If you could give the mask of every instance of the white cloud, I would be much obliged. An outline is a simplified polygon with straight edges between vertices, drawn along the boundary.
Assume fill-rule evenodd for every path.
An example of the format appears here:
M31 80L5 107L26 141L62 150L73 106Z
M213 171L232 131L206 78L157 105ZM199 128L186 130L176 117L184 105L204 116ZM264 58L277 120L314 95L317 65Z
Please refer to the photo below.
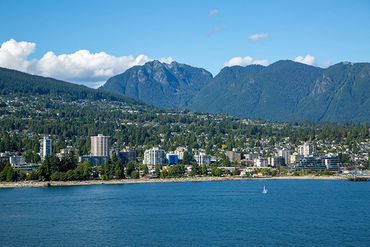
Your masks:
M259 40L268 38L270 36L266 33L255 33L257 34L253 34L249 36L249 40L253 41L257 41Z
M253 64L257 64L266 66L269 64L267 60L256 60L249 56L244 56L246 57L234 57L230 59L224 63L224 67L229 67L237 65L241 66L245 66Z
M29 42L19 42L12 39L3 43L0 48L0 67L4 67L18 70L34 74L51 77L63 80L84 84L91 87L95 87L100 85L110 77L123 72L128 69L136 65L142 65L149 61L154 60L145 55L139 55L135 57L131 55L117 57L104 52L92 53L87 50L79 50L73 53L56 55L53 51L46 52L40 59L29 59L29 57L35 50L37 44ZM170 57L167 58L158 58L160 62L170 63L174 60Z
M27 57L34 52L36 45L35 43L27 42L18 42L13 39L11 39L1 44L0 50L0 66L2 67L11 68L24 71L30 66L31 62L31 61L27 60Z
M219 14L219 10L217 9L213 9L209 11L208 16L211 17L218 16Z
M314 65L315 63L315 57L309 54L308 54L304 56L298 56L293 60L296 62L303 63L309 65Z

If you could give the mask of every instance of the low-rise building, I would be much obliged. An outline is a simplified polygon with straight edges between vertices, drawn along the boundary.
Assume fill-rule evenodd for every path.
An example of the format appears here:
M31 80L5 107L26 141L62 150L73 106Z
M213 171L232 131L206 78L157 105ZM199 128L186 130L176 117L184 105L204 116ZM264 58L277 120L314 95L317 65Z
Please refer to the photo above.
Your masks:
M71 155L78 157L79 153L79 150L71 146L67 146L66 148L60 149L60 152L55 155L60 159L64 158Z
M320 171L322 171L326 170L326 166L322 163L322 159L319 157L311 156L303 158L299 163L297 163L294 167L295 169L300 170Z
M337 155L336 155L331 154L327 156L322 158L322 164L325 165L326 169L332 171L338 171L339 169L339 159Z
M11 165L11 166L24 165L26 164L26 160L25 157L17 155L14 155L9 157L9 161Z
M256 158L252 161L254 161L254 167L259 168L266 168L268 167L268 163L267 159L263 158Z
M26 172L30 171L34 171L35 170L40 166L39 164L31 163L29 164L13 165L12 167L17 170L26 171Z
M104 165L107 160L108 162L109 157L107 156L102 156L88 155L84 155L79 157L79 162L83 162L85 161L89 162L92 166L100 166Z

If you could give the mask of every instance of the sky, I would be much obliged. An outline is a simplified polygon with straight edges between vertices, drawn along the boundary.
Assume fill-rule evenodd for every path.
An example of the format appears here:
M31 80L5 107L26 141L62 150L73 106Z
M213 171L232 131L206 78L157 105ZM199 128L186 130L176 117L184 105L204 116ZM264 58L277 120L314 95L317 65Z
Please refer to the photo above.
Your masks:
M320 67L326 67L342 61L361 62L370 62L370 0L309 0L282 1L272 0L246 1L230 0L219 1L215 0L144 0L126 1L120 0L90 1L64 0L55 1L45 0L0 0L0 66L96 87L104 83L109 77L123 72L132 66L140 65L155 59L168 63L174 61L208 69L214 76L225 66L257 64L267 65L282 59L288 59Z

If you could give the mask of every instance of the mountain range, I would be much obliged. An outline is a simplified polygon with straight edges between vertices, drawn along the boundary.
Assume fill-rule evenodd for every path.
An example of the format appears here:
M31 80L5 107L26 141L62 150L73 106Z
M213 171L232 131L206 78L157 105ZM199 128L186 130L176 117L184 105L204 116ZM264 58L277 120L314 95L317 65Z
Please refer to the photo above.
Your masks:
M106 82L101 89L121 94L159 107L188 109L194 111L214 113L222 113L257 119L263 119L277 121L320 121L337 122L370 121L370 63L354 63L344 62L336 64L325 69L287 60L282 60L267 66L257 65L224 67L213 79L212 74L205 70L174 62L170 64L161 63L157 61L149 62L142 66L136 66L119 75L113 77Z
M69 100L100 99L126 102L130 104L144 105L143 103L163 108L184 109L201 112L229 114L248 118L278 121L352 122L370 121L370 63L356 63L342 62L324 69L287 60L282 60L267 66L257 65L224 67L214 78L207 70L175 62L168 64L157 61L152 61L140 66L135 66L123 73L110 78L100 89L93 89L83 86L50 78L32 75L14 70L0 68L0 94L29 95L49 95L58 96Z

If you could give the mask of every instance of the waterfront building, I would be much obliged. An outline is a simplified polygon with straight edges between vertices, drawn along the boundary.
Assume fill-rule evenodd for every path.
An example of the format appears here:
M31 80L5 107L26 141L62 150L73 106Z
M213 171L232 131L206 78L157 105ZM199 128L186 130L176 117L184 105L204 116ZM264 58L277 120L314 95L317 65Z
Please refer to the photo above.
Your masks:
M170 165L175 165L179 163L179 158L178 154L172 153L167 153L166 155L167 163Z
M301 160L298 164L294 166L297 170L303 170L318 171L322 171L326 170L326 166L322 163L322 159L319 157L309 156L311 157L306 157Z
M209 165L211 162L211 157L205 153L204 152L200 152L194 157L198 164L201 165Z
M289 163L287 164L291 164L298 163L303 157L303 156L297 153L292 153L294 154L290 155L289 159Z
M326 168L327 170L334 171L338 171L339 169L339 159L337 155L330 154L327 156L322 158L322 163Z
M85 161L89 162L92 166L103 166L105 163L109 158L108 156L101 156L87 155L83 155L79 157L79 162L83 162Z
M30 164L26 164L14 165L12 166L14 169L28 172L30 171L34 171L40 166L39 164L31 163Z
M9 157L9 161L12 167L13 166L24 165L26 164L26 160L25 157L17 155L14 155Z
M314 151L313 150L313 146L310 144L306 142L304 144L299 146L299 154L303 156L303 157L307 157L311 155L313 155Z
M286 164L285 161L285 158L281 156L277 156L279 157L274 157L274 167L278 167L287 165Z
M173 152L178 155L179 159L179 160L183 160L184 159L184 155L187 150L185 147L177 147L175 151Z
M275 165L275 157L268 157L267 160L268 166L274 167Z
M40 140L40 154L41 160L43 160L47 157L52 155L52 140L47 137L42 137L44 138Z
M268 167L268 163L267 159L263 158L256 158L252 161L254 162L254 167L261 168L266 168Z
M240 162L241 160L241 153L239 152L234 148L233 147L232 151L226 151L225 154L229 159L230 162L236 162L234 161Z
M66 148L60 149L60 152L55 155L60 159L61 159L68 156L72 155L77 157L79 154L79 150L71 146L67 146Z
M98 134L98 136L92 136L91 139L91 155L94 156L109 156L109 136L105 136L101 134Z
M9 161L9 156L10 158L11 154L9 151L4 151L6 152L0 153L0 163L2 163L6 161Z
M158 147L153 147L153 148L145 150L144 155L143 164L147 165L149 169L154 169L156 165L158 165L163 166L164 162L164 154L165 154L164 150L163 150Z
M286 149L287 148L283 148L278 150L278 155L279 157L283 157L284 159L285 164L289 164L290 160L290 150Z
M137 159L136 155L136 151L128 147L126 147L117 153L118 158L124 163L127 163L133 161L134 163Z

